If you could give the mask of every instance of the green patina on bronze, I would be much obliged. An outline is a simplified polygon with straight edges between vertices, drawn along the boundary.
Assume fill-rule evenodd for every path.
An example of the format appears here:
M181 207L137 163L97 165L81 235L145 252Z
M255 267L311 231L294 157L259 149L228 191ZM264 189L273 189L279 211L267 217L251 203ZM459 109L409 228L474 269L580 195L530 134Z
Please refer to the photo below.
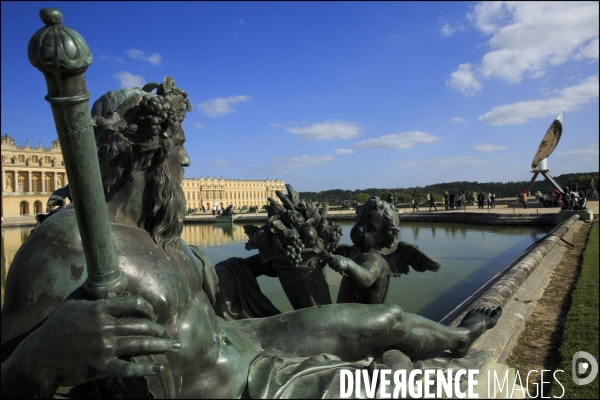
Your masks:
M255 256L244 259L232 257L214 267L200 249L188 247L181 237L186 206L181 184L185 167L190 166L181 122L191 107L185 92L170 78L138 88L109 91L95 102L90 115L83 73L92 60L84 40L76 33L61 26L62 16L55 8L40 12L47 26L36 33L30 44L30 59L44 74L69 177L73 203L45 219L17 252L7 276L2 320L2 397L52 397L59 386L73 386L72 397L127 398L274 398L339 397L340 369L413 369L410 357L434 351L450 350L454 356L465 357L474 340L496 324L502 309L484 307L470 311L457 328L449 328L389 304L339 304L305 308L287 313L277 313L255 283L259 275L275 276L279 255L270 260ZM272 219L273 233L296 239L293 231L301 227L304 247L326 254L335 250L317 242L323 213L306 204L306 215L295 214L297 203ZM301 265L302 257L294 257L293 267Z

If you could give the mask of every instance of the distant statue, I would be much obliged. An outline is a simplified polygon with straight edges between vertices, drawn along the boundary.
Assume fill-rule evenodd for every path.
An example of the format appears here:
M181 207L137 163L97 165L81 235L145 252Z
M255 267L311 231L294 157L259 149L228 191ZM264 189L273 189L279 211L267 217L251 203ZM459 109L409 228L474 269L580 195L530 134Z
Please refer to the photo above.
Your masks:
M48 212L44 213L36 214L35 218L38 223L38 226L51 216L60 211L67 205L66 201L72 202L69 186L67 184L66 186L58 189L52 193L47 201L46 210ZM36 227L34 230L38 228Z
M47 207L51 209L54 207L58 207L58 209L62 209L66 204L67 198L71 203L71 196L69 186L70 185L66 185L65 187L58 189L52 193L47 202Z
M7 134L6 133L3 137L2 135L2 144L9 145L14 145L15 143L14 139L12 138Z
M592 197L593 197L597 200L600 198L598 193L594 179L591 179L590 185L591 187L592 193Z
M395 205L398 204L399 201L394 192L390 192L387 196L386 201L391 204Z
M59 141L57 140L53 140L51 143L51 148L54 149L55 149L59 148Z
M357 209L357 220L350 234L353 245L342 245L338 246L328 261L330 267L343 275L336 303L350 303L379 304L384 303L388 293L390 277L397 277L408 273L410 267L419 272L431 271L436 272L440 269L440 264L432 260L420 251L416 246L403 242L398 242L399 221L395 206L376 197L371 197L366 203Z
M27 157L25 163L26 166L29 166L31 161L31 157Z
M224 216L231 216L235 215L235 213L233 209L234 207L233 205L229 205L226 209L222 211L221 215Z
M578 186L575 182L574 190L570 190L569 186L565 186L565 191L563 194L563 205L562 210L586 210L587 199L583 190L577 192Z

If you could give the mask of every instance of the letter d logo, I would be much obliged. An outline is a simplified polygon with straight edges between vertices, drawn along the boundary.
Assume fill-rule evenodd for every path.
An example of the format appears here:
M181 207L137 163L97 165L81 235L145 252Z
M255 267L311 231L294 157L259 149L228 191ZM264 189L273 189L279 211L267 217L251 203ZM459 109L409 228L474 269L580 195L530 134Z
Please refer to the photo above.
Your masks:
M596 377L598 372L598 365L596 359L592 355L588 353L583 351L579 351L573 355L572 362L572 377L575 384L580 385L586 385L593 381ZM577 373L581 374L585 373L591 364L591 372L587 377L583 378L578 378ZM581 358L585 359L589 362L581 362L577 365L577 360Z

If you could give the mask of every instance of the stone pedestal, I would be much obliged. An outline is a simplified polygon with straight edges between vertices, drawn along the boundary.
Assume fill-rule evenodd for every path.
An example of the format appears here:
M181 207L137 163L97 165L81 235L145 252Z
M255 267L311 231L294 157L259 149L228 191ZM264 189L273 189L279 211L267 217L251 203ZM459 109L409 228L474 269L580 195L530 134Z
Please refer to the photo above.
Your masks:
M236 215L232 215L230 216L217 216L215 221L218 223L231 223L236 219L239 217Z
M556 215L555 221L557 225L567 219L574 215L579 215L581 221L590 222L593 218L593 213L589 208L585 210L562 210L558 213Z
M460 391L467 394L466 398L525 398L525 388L521 387L519 383L523 379L518 379L517 374L515 369L504 364L497 362L488 352L483 350L471 349L465 358L454 358L447 352L439 352L431 353L423 358L414 360L413 367L418 370L432 369L441 370L447 375L447 371L451 370L453 378L458 370L480 370L476 377L477 385L474 385L474 397L468 396L468 380L466 375L461 376L459 385ZM437 388L434 381L429 392L437 393ZM453 384L452 390L453 394L453 398L458 398ZM441 397L445 397L443 393Z

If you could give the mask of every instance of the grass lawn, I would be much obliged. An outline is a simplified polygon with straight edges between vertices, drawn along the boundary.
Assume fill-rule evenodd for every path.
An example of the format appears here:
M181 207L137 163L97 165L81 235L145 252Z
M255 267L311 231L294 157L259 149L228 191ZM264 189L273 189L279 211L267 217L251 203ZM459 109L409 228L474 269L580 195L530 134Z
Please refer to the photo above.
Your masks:
M564 374L558 374L557 377L565 377L559 380L564 387L565 394L561 396L563 389L560 385L553 383L551 397L560 397L567 399L578 398L599 398L599 377L597 376L590 384L582 386L575 384L571 377L572 371L572 356L579 351L585 351L599 360L599 246L599 231L598 216L594 216L594 223L589 235L587 244L582 256L581 271L576 287L573 293L571 306L566 319L562 343L560 350L561 361L557 369L564 370ZM589 376L591 365L583 375L575 375L582 378ZM579 359L577 364L586 360Z

